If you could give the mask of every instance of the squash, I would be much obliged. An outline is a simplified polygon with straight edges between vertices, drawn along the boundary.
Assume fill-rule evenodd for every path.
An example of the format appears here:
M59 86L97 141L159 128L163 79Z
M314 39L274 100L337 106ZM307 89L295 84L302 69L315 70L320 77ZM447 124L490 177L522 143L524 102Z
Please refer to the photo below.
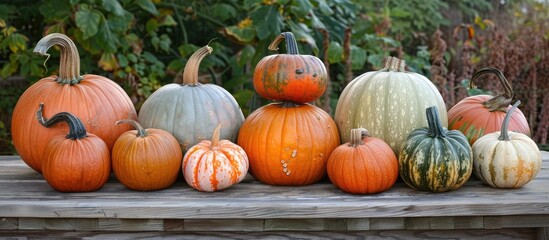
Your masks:
M328 75L325 67L323 63L319 58L309 55L299 55L296 39L291 32L283 32L277 36L269 46L269 50L275 51L278 50L278 45L284 38L286 41L286 46L287 54L277 54L266 56L258 62L254 71L253 80L254 88L259 95L269 100L280 101L286 100L298 103L303 103L315 101L324 93L327 87L328 79Z
M499 130L507 111L511 108L510 102L514 96L514 93L511 86L501 71L496 68L489 67L477 71L472 77L469 87L473 88L475 81L481 76L488 73L495 74L503 87L504 92L496 96L482 95L471 96L462 100L452 107L448 112L449 129L459 130L466 135L471 145L479 138L486 134L494 132ZM528 122L519 108L516 113L512 115L509 124L509 130L523 133L530 136L530 130Z
M212 192L228 188L242 181L245 177L249 168L249 162L245 151L239 146L227 140L220 140L220 131L222 124L219 124L214 131L211 141L207 140L202 141L188 150L184 157L182 170L186 182L192 187L200 191Z
M50 56L45 52L54 45L59 46L61 53L61 60L59 70L59 76L52 76L41 79L26 90L19 99L15 107L12 117L11 131L14 146L24 162L36 171L41 172L41 161L45 147L53 136L67 132L68 127L64 125L57 125L50 128L43 128L34 117L36 106L42 103L48 106L43 114L50 115L64 111L72 113L80 118L88 132L92 133L104 140L110 150L118 137L126 131L130 130L130 127L115 127L113 123L122 118L131 118L136 119L137 115L133 104L127 94L118 84L107 78L93 74L80 75L80 61L77 49L71 39L62 34L54 33L42 38L35 47L34 52L43 55Z
M36 114L38 120L37 122L47 128L54 126L57 123L62 121L67 123L69 130L66 136L62 134L53 136L46 145L42 156L41 167L43 175L46 180L51 187L60 192L88 192L100 189L107 181L110 175L110 153L108 147L104 141L96 135L86 132L85 126L80 119L71 113L65 112L57 113L48 120L43 117L43 109L44 105L40 104Z
M177 179L181 165L183 155L178 142L169 132L159 129L144 129L139 123L132 119L126 119L115 122L116 124L127 123L134 127L137 130L131 130L122 134L115 143L112 152L112 164L113 170L118 180L125 186L131 189L141 191L159 190L171 186Z
M331 153L340 143L336 124L324 110L309 104L297 104L289 102L271 103L256 110L248 116L240 129L238 143L247 153L250 163L250 172L255 178L263 183L274 185L306 185L316 182L325 176L327 160Z
M334 118L339 129L340 136L343 142L348 142L350 138L350 130L354 128L367 128L371 136L380 138L389 144L398 157L401 144L414 129L426 127L427 121L422 113L426 107L436 106L444 126L447 126L447 118L445 104L438 90L430 80L419 74L405 71L405 61L390 56L385 60L385 65L382 69L365 73L357 77L347 85L340 96L337 104Z
M199 64L204 57L212 52L212 48L208 46L204 46L196 51L189 59L184 69L182 84L174 83L166 85L157 90L145 101L140 110L139 115L139 121L143 127L162 129L171 133L179 141L184 153L190 147L195 145L212 135L215 128L219 123L223 124L224 128L221 133L221 138L236 141L239 128L244 120L244 116L238 104L232 95L224 89L214 84L202 84L198 82L198 76Z
M449 131L443 127L438 114L438 110L433 106L426 109L427 114L428 128L422 128L414 130L407 138L401 147L399 159L399 173L404 182L409 186L417 190L437 192L443 192L456 189L462 186L469 178L472 172L473 164L472 151L465 136L460 132L456 130Z
M517 101L507 113L502 123L501 131L499 131L487 134L477 140L472 146L473 154L475 175L485 183L495 188L520 188L535 178L541 167L542 163L540 150L534 141L526 135L521 133L509 131L509 126L513 112L516 111L520 101Z
M354 194L369 194L382 192L387 190L393 186L398 176L398 160L389 145L379 138L370 137L366 129L351 129L351 141L337 147L331 154L328 160L327 167L327 171L329 178L334 185L343 191Z

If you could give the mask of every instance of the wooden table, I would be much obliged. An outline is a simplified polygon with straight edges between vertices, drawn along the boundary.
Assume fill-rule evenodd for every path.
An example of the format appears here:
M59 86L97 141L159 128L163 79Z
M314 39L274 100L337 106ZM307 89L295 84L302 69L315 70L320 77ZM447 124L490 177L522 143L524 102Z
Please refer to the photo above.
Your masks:
M414 191L400 181L390 190L381 194L360 196L343 193L326 181L303 187L278 187L261 184L251 178L227 190L213 193L202 193L189 188L181 178L169 189L151 192L140 192L128 190L113 177L101 190L90 193L60 193L51 189L42 176L29 168L16 156L0 156L0 239L18 239L51 237L100 238L190 238L309 238L319 239L350 238L370 236L385 238L446 238L549 239L549 152L542 152L544 163L536 179L520 189L504 190L491 188L474 178L461 188L455 191L439 194Z

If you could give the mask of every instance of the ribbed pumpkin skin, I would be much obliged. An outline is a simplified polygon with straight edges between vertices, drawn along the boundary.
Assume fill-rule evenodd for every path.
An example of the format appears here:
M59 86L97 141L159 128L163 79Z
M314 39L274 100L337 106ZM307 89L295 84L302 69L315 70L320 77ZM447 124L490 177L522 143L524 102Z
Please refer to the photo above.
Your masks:
M399 70L391 69L368 72L357 77L347 85L339 98L334 117L337 124L342 141L347 143L350 139L349 133L352 128L366 128L373 137L380 138L389 144L397 156L402 143L410 133L415 129L428 126L423 109L432 106L437 106L442 123L447 127L447 117L445 104L439 92L430 80L419 74L410 72L403 72Z
M264 183L274 185L304 185L311 184L321 179L326 174L326 166L329 155L340 143L336 125L329 115L319 108L308 104L299 105L292 107L283 107L283 103L272 103L256 110L247 117L240 130L238 144L247 152L250 163L250 170L254 177Z
M139 115L139 122L146 128L153 128L162 129L171 133L180 143L184 151L205 139L209 139L212 135L215 127L221 122L224 127L221 133L221 138L236 141L239 129L244 119L243 114L237 102L231 94L219 86L212 84L184 85L176 84L167 84L156 91L148 98L142 106Z
M276 54L265 57L256 65L253 77L254 88L259 95L267 99L278 101L286 100L298 103L304 103L314 101L320 97L325 92L327 85L327 72L324 65L321 60L314 56L306 55Z
M113 170L117 178L122 184L131 189L141 191L159 190L171 186L177 179L180 169L183 155L178 142L170 133L160 129L145 129L147 136L140 137L137 130L128 131L121 135L114 145L112 153L112 162Z
M321 97L327 88L328 80L328 75L325 66L321 60L315 56L299 54L296 40L291 32L283 32L277 36L269 46L269 50L278 50L278 45L284 38L286 41L286 49L289 54L277 54L264 57L256 66L253 77L254 88L259 95L267 99L277 101L289 101L297 103L305 103L314 101Z
M481 103L493 98L493 96L487 95L477 95L465 98L452 107L448 112L449 129L462 131L468 139L471 146L475 143L475 141L486 134L495 132L500 130L506 112L500 111L491 111ZM511 117L509 124L509 130L525 134L529 136L531 135L528 122L523 113L518 108L515 113ZM510 105L507 109L508 111L511 107Z
M218 146L210 149L212 142L208 140L204 140L189 149L185 155L183 161L183 174L186 181L190 186L200 191L211 192L229 188L233 185L238 183L244 179L249 169L249 162L245 151L239 146L227 140L220 140Z
M392 149L384 142L380 139L372 137L367 137L362 140L364 144L352 146L349 142L339 146L330 155L327 165L327 172L330 179L333 184L340 189L346 192L354 194L371 194L385 191L393 186L398 176L398 161Z
M62 192L87 192L94 191L102 187L107 181L110 175L110 153L107 145L97 136L88 133L86 138L78 140L67 139L64 134L55 136L51 140L45 147L41 169L44 177L50 185L56 190Z
M404 182L409 186L417 190L437 192L443 192L456 189L462 186L469 178L472 173L473 165L472 151L466 138L461 132L455 130L449 131L443 127L439 121L437 129L422 128L414 130L407 138L404 142L401 148L399 158L399 173ZM440 132L434 136L433 132Z
M131 129L129 126L115 126L114 124L118 119L131 118L136 119L137 115L133 104L128 96L118 84L104 77L96 75L82 75L83 79L80 83L73 85L56 83L57 75L44 78L34 84L23 93L16 104L12 117L11 129L14 146L25 163L35 170L41 172L41 161L46 145L53 136L66 133L68 129L67 124L59 124L50 128L44 128L37 122L35 114L37 106L42 103L47 106L44 110L44 114L50 116L56 113L64 111L72 113L80 118L88 131L103 139L110 150L118 137L123 133Z
M527 135L513 132L509 132L510 141L503 141L497 140L501 133L498 131L484 136L479 139L473 144L474 162L475 175L484 182L495 188L518 188L526 184L535 178L541 167L541 154L535 142Z

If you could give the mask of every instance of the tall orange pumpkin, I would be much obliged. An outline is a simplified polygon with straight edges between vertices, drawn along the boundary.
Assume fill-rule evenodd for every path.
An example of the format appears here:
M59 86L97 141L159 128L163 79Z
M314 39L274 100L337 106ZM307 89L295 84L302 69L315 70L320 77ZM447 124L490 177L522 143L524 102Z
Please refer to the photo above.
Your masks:
M393 186L399 174L398 170L398 161L396 156L391 147L380 138L370 137L366 129L359 128L357 129L352 129L350 135L351 139L350 142L341 145L334 150L330 156L328 161L327 170L328 175L333 184L345 192L356 194L368 194L382 192L387 190Z
M79 118L72 114L67 112L61 112L56 114L47 120L43 115L43 104L40 104L35 116L39 119L37 122L47 128L54 126L57 123L63 121L67 123L69 135L61 134L55 136L46 144L42 159L43 176L51 187L60 192L87 192L94 191L102 187L108 180L110 173L110 153L108 147L102 139L95 135L87 132L83 124Z
M462 100L452 107L448 112L448 128L452 130L459 130L466 136L472 146L477 139L489 133L499 131L507 112L511 107L510 103L514 97L514 93L510 84L500 70L496 68L489 67L477 71L472 77L469 88L472 88L477 78L484 74L491 73L496 75L500 81L501 85L503 86L504 92L496 96L482 95L471 96ZM521 111L517 109L515 114L512 115L508 125L509 130L525 134L530 136L530 130L528 122Z
M322 96L326 89L328 81L328 75L325 67L323 63L319 58L309 55L300 55L298 51L296 39L291 32L284 32L277 36L270 45L269 50L278 51L278 44L286 38L287 54L276 54L265 57L258 62L254 71L253 80L254 88L259 95L270 100L280 101L285 100L300 103L312 102Z
M92 133L104 140L110 150L120 134L130 130L130 126L117 127L113 124L119 119L131 118L136 119L137 115L134 106L126 92L117 84L111 80L101 76L89 74L80 76L80 61L77 49L71 39L62 34L55 33L47 36L40 40L33 51L39 54L49 56L46 52L51 46L58 45L61 51L59 76L52 76L41 79L26 90L19 99L14 109L11 127L13 143L22 160L36 171L41 172L41 158L46 145L52 137L68 131L67 125L57 125L50 128L44 128L36 121L35 110L39 103L43 103L48 106L45 110L45 115L52 115L59 112L70 112L80 118L88 132Z
M319 180L325 175L327 160L331 153L340 143L338 131L335 123L329 115L321 109L309 104L297 104L289 102L273 103L262 107L250 114L241 127L239 134L238 143L247 153L250 163L250 171L255 178L264 183L274 185L304 185L311 184Z

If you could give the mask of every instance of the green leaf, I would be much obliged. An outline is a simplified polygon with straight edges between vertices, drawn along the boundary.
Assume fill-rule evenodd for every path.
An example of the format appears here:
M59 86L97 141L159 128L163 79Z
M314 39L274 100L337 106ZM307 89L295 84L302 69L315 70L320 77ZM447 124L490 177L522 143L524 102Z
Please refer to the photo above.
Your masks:
M129 64L128 60L125 55L118 53L117 55L118 63L121 68L126 68L124 67L128 66L128 62Z
M118 67L117 59L113 53L103 53L98 63L99 67L106 71L112 71Z
M21 50L21 51L26 49L27 47L28 38L24 35L18 33L14 33L7 36L4 40L3 45L7 46L13 53L16 53Z
M168 64L167 69L174 72L178 72L182 70L184 68L185 64L184 62L179 59L174 59Z
M101 21L101 27L98 34L98 41L106 52L112 53L116 52L116 50L119 45L119 43L118 36L115 36L111 30L111 28L108 21Z
M342 61L343 57L343 47L337 42L332 41L331 43L330 41L329 47L327 53L329 62L332 63L336 63Z
M266 5L261 7L250 14L250 18L251 17L255 25L255 29L257 33L258 38L261 40L265 39L270 36L275 35L280 33L283 26L283 20L282 16L278 12L277 6L273 5Z
M213 5L212 4L211 9L213 17L221 21L225 21L228 19L235 17L237 13L236 9L232 6L228 4L224 3L217 3Z
M366 51L363 49L354 45L352 45L351 48L350 52L351 52L351 65L352 70L362 70L366 61L368 56L367 55Z
M232 26L224 28L225 32L228 36L232 37L238 41L238 42L243 44L246 43L253 41L256 36L256 31L252 27L240 28L237 26Z
M325 0L317 0L318 4L318 8L319 8L321 13L325 15L332 15L334 13L332 9L330 7Z
M57 22L67 19L71 16L72 12L69 1L65 0L45 0L47 1L42 1L39 7L39 11L44 18L46 22Z
M121 16L124 15L125 11L124 9L117 0L103 0L102 3L103 8L107 11L117 16Z
M166 52L169 52L170 50L171 43L172 43L170 38L167 34L163 34L160 36L160 40L159 45L160 49L161 49Z
M160 22L161 26L176 26L177 24L177 23L171 15L166 15L163 19L161 23Z
M150 0L136 0L136 4L138 5L144 10L156 16L160 14L159 13L156 7L152 1Z
M146 29L147 33L156 32L158 29L160 25L156 19L154 18L152 18L148 20L146 24Z
M98 31L98 25L100 24L101 16L100 14L95 11L90 10L86 8L84 8L75 13L75 18L76 24L77 26L83 34L83 39L87 39L95 35Z
M235 93L233 96L238 103L241 108L245 107L249 100L253 97L254 93L254 91L248 89L244 89Z
M129 29L131 23L133 19L133 15L131 13L127 12L121 16L111 16L111 17L107 19L108 23L111 28L112 31L119 32L124 32Z
M310 45L316 50L314 51L318 51L318 47L317 47L315 39L309 34L310 30L305 24L301 23L297 23L297 24L293 21L289 20L291 21L287 21L288 26L289 25L292 32L295 36L296 40L299 41L305 42Z
M239 67L243 67L246 63L250 62L254 55L255 55L256 51L254 47L250 45L246 45L241 51L241 52L237 59L237 64L238 62Z

